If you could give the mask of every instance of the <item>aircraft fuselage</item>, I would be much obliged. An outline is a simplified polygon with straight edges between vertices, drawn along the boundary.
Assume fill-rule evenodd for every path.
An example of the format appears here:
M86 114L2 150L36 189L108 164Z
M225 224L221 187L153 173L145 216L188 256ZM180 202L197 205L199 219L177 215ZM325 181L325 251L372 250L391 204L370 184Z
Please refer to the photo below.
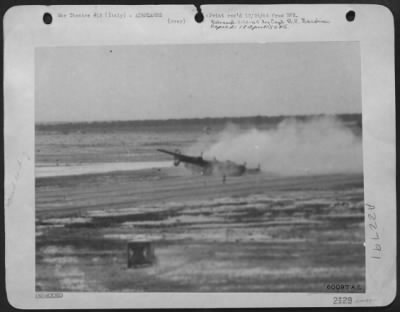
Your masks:
M159 151L174 156L174 165L177 166L182 162L186 168L190 169L191 171L199 173L203 175L235 176L240 176L246 173L247 169L245 164L238 164L234 162L227 160L228 161L208 160L205 159L201 156L195 157L182 154L179 151L173 152L161 149L157 150ZM261 171L257 168L255 169L250 169L252 173Z

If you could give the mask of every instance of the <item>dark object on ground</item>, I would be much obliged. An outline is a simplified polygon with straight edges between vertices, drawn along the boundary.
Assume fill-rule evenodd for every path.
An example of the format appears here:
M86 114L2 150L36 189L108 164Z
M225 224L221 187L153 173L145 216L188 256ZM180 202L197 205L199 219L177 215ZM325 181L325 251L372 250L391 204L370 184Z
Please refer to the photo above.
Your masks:
M148 241L132 241L128 243L127 249L128 257L128 268L134 268L153 265L156 261L156 258L152 244Z

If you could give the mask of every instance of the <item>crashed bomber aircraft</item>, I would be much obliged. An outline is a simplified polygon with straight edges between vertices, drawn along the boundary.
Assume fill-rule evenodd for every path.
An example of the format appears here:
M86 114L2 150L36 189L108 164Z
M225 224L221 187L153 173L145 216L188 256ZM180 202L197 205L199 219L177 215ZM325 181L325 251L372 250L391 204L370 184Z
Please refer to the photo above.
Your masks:
M182 154L178 149L174 152L162 149L156 149L160 152L168 154L174 156L174 165L178 166L181 162L184 163L185 167L195 172L199 172L203 175L218 175L225 176L240 176L246 173L256 173L260 172L260 166L250 169L246 167L246 163L242 164L237 164L229 160L225 161L219 161L216 159L210 160L206 160L201 156L195 157Z

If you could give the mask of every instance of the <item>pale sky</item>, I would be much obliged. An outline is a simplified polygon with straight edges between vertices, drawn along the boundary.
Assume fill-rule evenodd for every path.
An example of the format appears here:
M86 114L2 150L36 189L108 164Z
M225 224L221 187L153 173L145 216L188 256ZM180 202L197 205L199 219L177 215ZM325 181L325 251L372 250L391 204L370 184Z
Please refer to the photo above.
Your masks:
M37 122L153 119L273 115L361 113L361 81L359 44L355 42L311 43L226 44L121 46L40 48L36 49L36 82L35 109Z

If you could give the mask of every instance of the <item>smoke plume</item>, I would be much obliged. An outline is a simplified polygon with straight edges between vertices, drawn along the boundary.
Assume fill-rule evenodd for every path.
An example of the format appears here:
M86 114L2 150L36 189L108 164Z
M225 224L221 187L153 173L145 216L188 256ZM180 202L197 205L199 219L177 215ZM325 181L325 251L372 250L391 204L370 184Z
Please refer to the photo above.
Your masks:
M362 172L362 148L361 137L354 134L352 130L344 125L339 119L331 117L318 117L305 121L300 121L293 118L285 119L273 129L268 130L250 129L244 130L234 125L229 125L219 133L202 137L197 143L190 148L189 152L203 152L203 157L211 159L215 157L219 160L230 160L240 163L246 162L247 167L261 166L262 171L284 175L332 173Z

